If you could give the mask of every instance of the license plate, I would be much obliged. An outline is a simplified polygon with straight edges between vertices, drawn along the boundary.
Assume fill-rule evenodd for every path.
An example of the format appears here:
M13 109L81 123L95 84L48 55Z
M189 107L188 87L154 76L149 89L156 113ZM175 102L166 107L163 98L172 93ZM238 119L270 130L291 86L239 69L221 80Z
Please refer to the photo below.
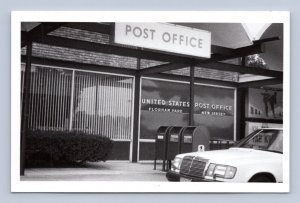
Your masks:
M191 182L193 180L185 178L181 177L180 178L180 182Z

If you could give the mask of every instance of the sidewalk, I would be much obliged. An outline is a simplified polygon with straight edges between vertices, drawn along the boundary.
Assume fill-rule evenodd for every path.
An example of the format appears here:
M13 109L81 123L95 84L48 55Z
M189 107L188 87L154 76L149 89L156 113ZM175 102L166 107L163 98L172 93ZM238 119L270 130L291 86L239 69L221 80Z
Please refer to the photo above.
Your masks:
M61 168L29 168L25 170L25 176L21 177L21 181L167 181L165 176L165 172L161 171L161 165L157 165L157 170L153 170L153 164L147 163L140 163L118 162L109 162L105 162L87 163L84 165L79 167Z

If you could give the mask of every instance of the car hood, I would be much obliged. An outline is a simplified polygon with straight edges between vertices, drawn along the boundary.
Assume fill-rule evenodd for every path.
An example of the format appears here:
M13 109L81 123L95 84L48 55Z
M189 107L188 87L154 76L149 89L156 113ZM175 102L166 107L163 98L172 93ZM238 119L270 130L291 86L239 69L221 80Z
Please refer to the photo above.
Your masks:
M209 160L210 162L222 164L227 164L240 162L252 160L258 160L262 161L267 159L268 160L276 158L281 158L283 154L272 152L264 151L252 149L242 148L229 148L231 149L223 150L217 150L201 152L195 152L177 155L178 156L182 158L189 155L192 156L196 156L205 159Z

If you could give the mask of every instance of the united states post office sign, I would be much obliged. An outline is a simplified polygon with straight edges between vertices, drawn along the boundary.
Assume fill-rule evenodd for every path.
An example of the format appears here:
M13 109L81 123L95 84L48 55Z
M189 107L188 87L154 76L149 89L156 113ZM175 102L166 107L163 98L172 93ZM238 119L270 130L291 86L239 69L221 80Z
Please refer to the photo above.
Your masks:
M115 29L114 42L120 44L146 48L165 51L170 52L199 57L210 58L211 52L211 33L208 31L185 27L172 24L164 23L115 23Z

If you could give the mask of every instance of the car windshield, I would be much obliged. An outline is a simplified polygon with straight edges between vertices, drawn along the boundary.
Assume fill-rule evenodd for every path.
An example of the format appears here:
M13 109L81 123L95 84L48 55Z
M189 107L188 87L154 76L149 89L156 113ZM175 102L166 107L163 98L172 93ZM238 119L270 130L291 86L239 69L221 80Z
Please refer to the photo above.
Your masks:
M246 148L248 148L272 152L283 153L283 134L282 130L273 130L269 129L271 130L258 130L254 132L239 142L235 147Z

